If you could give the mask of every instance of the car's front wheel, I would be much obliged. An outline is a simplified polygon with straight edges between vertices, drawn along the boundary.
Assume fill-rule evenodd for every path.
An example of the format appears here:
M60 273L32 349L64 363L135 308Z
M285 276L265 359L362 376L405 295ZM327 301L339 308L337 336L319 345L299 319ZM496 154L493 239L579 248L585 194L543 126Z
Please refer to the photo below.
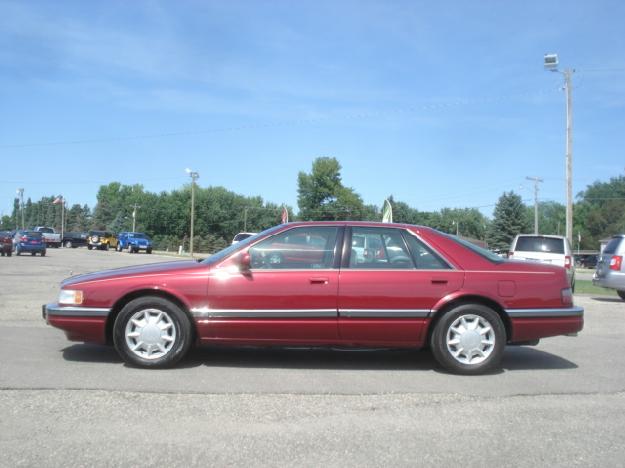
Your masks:
M620 298L624 300L625 300L625 290L617 290L617 293Z
M464 304L447 311L437 324L431 336L431 347L434 357L441 366L450 371L458 374L473 375L483 373L498 365L502 357L505 346L506 336L505 328L498 314L490 308L479 304Z
M140 367L151 368L158 368L171 367L186 354L192 343L192 328L188 316L176 305L170 301L159 297L149 296L135 299L130 302L122 309L115 322L113 337L115 347L123 359L129 364Z

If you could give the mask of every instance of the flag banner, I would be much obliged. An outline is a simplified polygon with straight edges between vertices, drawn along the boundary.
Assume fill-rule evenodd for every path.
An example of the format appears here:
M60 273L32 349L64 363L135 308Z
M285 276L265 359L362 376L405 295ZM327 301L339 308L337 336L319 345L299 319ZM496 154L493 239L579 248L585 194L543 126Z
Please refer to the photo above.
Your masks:
M390 202L387 198L384 202L383 209L383 215L382 222L387 223L392 223L393 221L392 211L392 207Z
M284 205L283 208L281 216L281 220L282 224L288 223L289 221L289 216L287 208Z

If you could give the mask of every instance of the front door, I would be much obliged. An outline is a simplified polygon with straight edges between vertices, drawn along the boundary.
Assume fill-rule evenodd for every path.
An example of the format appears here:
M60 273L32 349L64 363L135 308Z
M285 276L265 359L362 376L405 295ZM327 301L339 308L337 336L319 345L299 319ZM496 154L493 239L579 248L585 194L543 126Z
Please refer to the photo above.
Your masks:
M251 259L251 270L243 273L229 273L211 272L208 289L208 300L205 322L202 326L202 339L213 341L224 341L260 344L267 342L302 344L320 344L336 342L338 337L337 315L338 261L336 262L337 239L342 239L343 228L334 226L296 227L265 239L251 246L248 251Z

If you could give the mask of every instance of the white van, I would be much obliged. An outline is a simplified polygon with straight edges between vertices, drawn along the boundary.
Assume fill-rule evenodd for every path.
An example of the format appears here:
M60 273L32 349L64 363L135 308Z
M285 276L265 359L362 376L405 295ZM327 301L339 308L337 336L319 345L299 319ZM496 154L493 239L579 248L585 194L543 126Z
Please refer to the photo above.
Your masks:
M572 250L567 238L562 236L548 235L518 234L513 241L509 254L510 259L531 261L551 264L560 266L565 268L572 288L574 291L575 277L575 268Z

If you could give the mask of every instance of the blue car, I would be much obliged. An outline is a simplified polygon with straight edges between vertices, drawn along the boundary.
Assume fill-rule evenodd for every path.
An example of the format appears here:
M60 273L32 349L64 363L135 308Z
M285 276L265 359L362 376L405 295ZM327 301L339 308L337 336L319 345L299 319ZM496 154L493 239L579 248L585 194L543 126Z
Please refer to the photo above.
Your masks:
M13 239L13 248L16 255L18 256L24 253L30 253L33 257L38 253L42 256L46 256L46 244L43 238L42 233L34 231L24 230L17 230Z
M136 253L144 250L148 254L152 254L152 241L146 234L133 232L121 232L118 236L118 241L117 250L121 252L125 249L127 249L129 253Z

